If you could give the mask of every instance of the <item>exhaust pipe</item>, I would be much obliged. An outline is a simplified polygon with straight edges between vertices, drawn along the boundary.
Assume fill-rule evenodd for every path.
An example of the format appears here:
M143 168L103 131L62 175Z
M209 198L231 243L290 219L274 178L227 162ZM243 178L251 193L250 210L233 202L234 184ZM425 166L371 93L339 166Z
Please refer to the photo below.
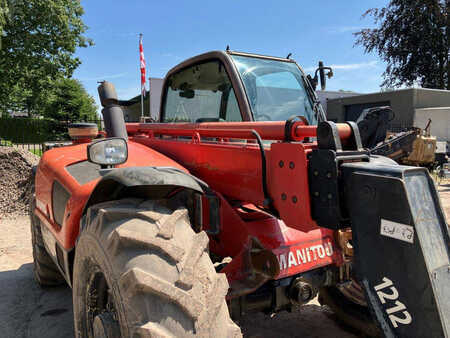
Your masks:
M107 137L118 137L123 138L127 140L128 138L124 117L123 111L121 107L118 102L117 94L114 85L110 82L106 81L102 81L98 87L98 91L101 103L104 108L102 109L102 113L105 125L105 130L107 134Z

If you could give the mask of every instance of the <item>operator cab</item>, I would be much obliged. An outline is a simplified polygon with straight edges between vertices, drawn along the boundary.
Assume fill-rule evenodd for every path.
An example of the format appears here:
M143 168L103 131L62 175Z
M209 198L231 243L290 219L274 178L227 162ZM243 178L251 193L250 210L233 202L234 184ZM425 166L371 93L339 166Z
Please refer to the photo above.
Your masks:
M307 77L303 71L294 60L287 58L280 58L244 53L234 52L227 50L226 52L216 51L203 54L187 60L169 71L165 79L161 104L160 122L164 123L179 122L191 123L214 122L271 121L284 121L294 116L299 116L309 124L314 125L325 117L314 91L313 79ZM327 67L321 67L321 71Z

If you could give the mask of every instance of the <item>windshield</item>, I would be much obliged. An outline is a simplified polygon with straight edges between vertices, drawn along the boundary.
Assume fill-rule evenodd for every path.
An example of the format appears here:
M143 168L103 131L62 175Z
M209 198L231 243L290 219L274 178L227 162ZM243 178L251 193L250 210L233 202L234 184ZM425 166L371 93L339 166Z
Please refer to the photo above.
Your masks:
M314 111L312 102L305 88L304 78L298 67L295 63L235 55L231 55L240 74L255 121L283 121L288 119L293 116L304 116L308 121L310 125L317 124L317 119Z

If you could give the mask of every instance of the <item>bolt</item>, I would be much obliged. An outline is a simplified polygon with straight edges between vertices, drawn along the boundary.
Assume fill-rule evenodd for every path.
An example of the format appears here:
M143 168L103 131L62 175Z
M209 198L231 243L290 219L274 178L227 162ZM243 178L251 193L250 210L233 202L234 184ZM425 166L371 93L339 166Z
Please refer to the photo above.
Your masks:
M318 174L319 174L317 170L315 170L313 174L315 175L313 176L318 176Z
M293 301L300 304L303 304L314 298L314 291L309 283L304 281L294 281L293 285L290 287L289 294L289 298Z
M317 197L319 196L319 192L315 191L317 192L314 192L314 196Z
M284 164L284 163L281 159L279 162L279 167L282 168L283 168Z
M327 173L327 178L331 178L332 176L330 172Z
M295 196L292 197L292 202L295 203L297 203L297 197Z
M281 198L283 201L287 199L287 195L284 193L282 193L281 196Z
M300 287L299 294L299 299L300 299L304 302L305 302L309 301L312 297L313 292L312 291L311 287L308 285L304 285Z
M328 193L327 197L328 199L332 199L332 194L330 193Z
M289 168L292 169L296 168L295 167L294 161L293 163L292 160L289 164Z

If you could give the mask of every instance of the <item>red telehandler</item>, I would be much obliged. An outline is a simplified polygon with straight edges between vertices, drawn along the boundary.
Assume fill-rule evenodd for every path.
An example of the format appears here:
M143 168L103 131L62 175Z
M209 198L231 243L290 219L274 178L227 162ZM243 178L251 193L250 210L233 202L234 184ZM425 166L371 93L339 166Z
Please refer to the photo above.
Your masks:
M35 278L43 286L67 283L73 288L75 337L176 337L195 336L240 337L239 317L258 310L270 314L307 303L318 295L320 302L331 307L339 318L370 336L403 337L450 337L450 294L449 233L434 184L426 169L398 165L388 158L372 155L362 145L358 126L353 122L338 124L327 121L314 91L319 80L310 77L291 59L227 51L206 53L189 59L169 71L163 84L159 123L126 123L113 84L104 81L99 87L106 133L100 138L95 125L74 123L69 129L73 144L44 152L35 174L35 195L31 207ZM332 69L318 65L322 86Z

